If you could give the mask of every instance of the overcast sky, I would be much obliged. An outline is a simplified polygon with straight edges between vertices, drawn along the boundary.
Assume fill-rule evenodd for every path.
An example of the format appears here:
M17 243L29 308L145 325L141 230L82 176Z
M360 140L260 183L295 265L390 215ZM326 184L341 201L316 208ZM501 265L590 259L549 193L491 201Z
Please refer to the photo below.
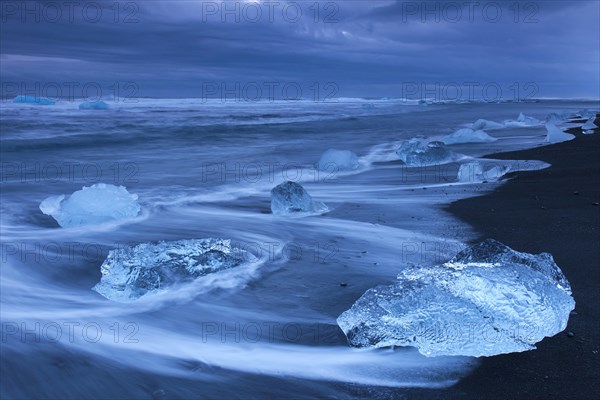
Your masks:
M91 87L98 83L107 95L117 81L120 90L150 97L200 97L210 92L248 90L251 97L259 86L265 97L270 90L277 96L284 90L295 92L300 86L304 97L318 96L389 96L441 94L453 96L455 85L471 88L472 94L462 93L462 97L478 96L501 85L503 98L513 97L518 88L521 97L600 97L600 1L481 1L475 2L425 1L238 1L216 2L192 1L97 1L75 0L77 7L68 1L30 2L2 0L1 33L1 67L3 96L28 90L36 83L68 93L70 85Z

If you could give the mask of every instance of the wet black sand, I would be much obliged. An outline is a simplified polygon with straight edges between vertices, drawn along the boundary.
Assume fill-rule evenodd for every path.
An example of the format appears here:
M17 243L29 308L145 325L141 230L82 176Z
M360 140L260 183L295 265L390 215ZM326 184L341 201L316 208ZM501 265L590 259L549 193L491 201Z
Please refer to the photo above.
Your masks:
M533 253L550 252L571 283L576 304L575 312L571 316L566 330L551 338L547 338L537 345L538 349L533 351L504 355L483 359L480 367L449 390L449 397L456 398L535 399L600 399L600 205L600 133L598 128L593 135L582 135L580 129L574 129L576 140L518 152L495 154L490 158L503 159L535 159L549 162L553 166L547 170L511 174L507 183L488 195L456 201L446 209L471 225L480 233L481 238L494 238L517 250Z

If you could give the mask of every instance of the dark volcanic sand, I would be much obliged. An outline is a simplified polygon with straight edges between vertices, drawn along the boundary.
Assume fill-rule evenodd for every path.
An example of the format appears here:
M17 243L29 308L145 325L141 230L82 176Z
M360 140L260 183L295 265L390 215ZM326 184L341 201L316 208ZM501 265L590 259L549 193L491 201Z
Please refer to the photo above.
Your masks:
M483 358L480 367L449 390L452 398L545 399L600 399L600 393L600 217L600 135L598 128L593 135L582 135L580 129L575 129L576 139L568 142L512 153L495 154L489 157L499 159L533 159L547 161L552 167L543 171L514 173L509 177L510 181L490 194L482 197L466 199L451 204L447 210L470 224L481 234L481 238L494 238L517 250L532 253L548 252L552 254L571 284L576 302L575 314L571 316L566 330L537 344L538 350Z

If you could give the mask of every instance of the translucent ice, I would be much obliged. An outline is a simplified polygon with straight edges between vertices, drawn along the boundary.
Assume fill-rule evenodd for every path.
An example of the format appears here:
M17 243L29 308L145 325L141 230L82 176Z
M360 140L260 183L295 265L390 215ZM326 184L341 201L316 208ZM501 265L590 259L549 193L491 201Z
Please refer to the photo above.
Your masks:
M121 248L110 251L101 268L102 277L100 282L93 287L96 292L113 301L126 302L134 300L148 293L166 289L170 286L177 284L188 283L204 275L239 266L244 260L245 251L231 247L230 240L216 239L203 239L153 243L144 243L131 247Z
M86 102L79 104L79 109L84 110L105 110L109 108L108 104L102 101L96 101L94 102Z
M35 105L54 105L55 101L51 99L41 97L25 95L19 95L14 98L13 102L16 103L37 104Z
M321 157L317 165L317 168L322 171L326 171L335 172L345 170L356 170L359 166L358 156L350 150L344 150L328 149Z
M510 127L522 127L535 126L540 125L540 121L538 119L524 115L523 113L520 113L516 121L512 120L505 121L505 126Z
M271 209L273 214L278 215L297 215L321 213L325 212L329 209L323 203L315 201L301 185L295 182L287 181L277 186L271 190Z
M594 115L585 123L583 124L581 128L584 130L591 130L596 129L599 127L595 125L596 116Z
M89 187L85 187L69 196L62 195L49 197L42 201L39 207L44 214L52 216L62 227L69 227L100 223L137 216L140 211L140 207L137 201L138 196L127 191L125 187L100 183Z
M582 118L591 118L596 116L596 112L588 109L584 109L580 111L576 114L578 115Z
M546 123L550 123L555 125L560 124L566 122L569 118L570 114L564 112L562 113L553 113L549 114L546 118Z
M381 286L368 290L351 308L336 320L352 345L360 347L413 346L426 356L458 355L480 357L535 349L534 344L565 329L570 313L575 304L568 281L549 253L534 255L515 251L495 240L486 240L459 253L447 263L433 267L410 267L402 271L395 285Z
M473 161L461 165L458 172L458 181L463 182L484 182L482 181L492 182L497 180L506 174L511 169L507 166L503 165L495 165L488 168L484 167L484 164L478 161Z
M545 141L548 143L557 143L571 140L575 138L573 134L566 133L559 128L552 124L548 123L546 125L547 133Z
M475 130L468 128L463 128L443 138L442 141L446 144L473 143L479 143L492 142L498 140L485 132L481 130Z
M412 166L421 166L442 164L450 162L456 158L456 154L446 148L443 142L436 141L428 142L426 140L414 138L407 141L404 141L396 151L396 153L400 159L406 164Z
M471 129L475 130L492 129L497 129L504 128L504 124L491 121L483 119L480 119L476 121L476 122L472 124Z
M524 123L528 125L536 125L540 123L540 122L538 119L524 115L523 113L520 113L517 119L518 122L520 122Z

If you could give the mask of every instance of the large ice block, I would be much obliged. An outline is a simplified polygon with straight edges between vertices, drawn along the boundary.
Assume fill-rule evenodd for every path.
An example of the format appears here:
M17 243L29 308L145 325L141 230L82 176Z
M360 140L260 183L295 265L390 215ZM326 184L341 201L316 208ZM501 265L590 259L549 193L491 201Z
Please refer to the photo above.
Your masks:
M208 238L152 243L144 243L131 247L120 248L109 252L108 256L101 266L102 280L93 287L94 291L113 301L126 302L132 301L149 293L165 290L174 285L189 283L202 276L238 266L244 262L246 252L242 250L231 246L230 240Z
M141 208L137 201L138 195L130 194L125 187L99 183L75 192L69 196L62 195L49 197L42 201L39 207L44 214L52 216L62 227L69 227L94 224L138 216Z
M565 329L569 316L575 305L569 283L549 253L535 255L516 251L494 240L486 240L460 252L447 263L432 267L408 267L399 274L397 283L389 286L381 286L368 290L350 309L339 316L337 322L346 335L350 344L359 347L413 346L426 356L458 355L467 356L487 356L535 349L536 343Z

